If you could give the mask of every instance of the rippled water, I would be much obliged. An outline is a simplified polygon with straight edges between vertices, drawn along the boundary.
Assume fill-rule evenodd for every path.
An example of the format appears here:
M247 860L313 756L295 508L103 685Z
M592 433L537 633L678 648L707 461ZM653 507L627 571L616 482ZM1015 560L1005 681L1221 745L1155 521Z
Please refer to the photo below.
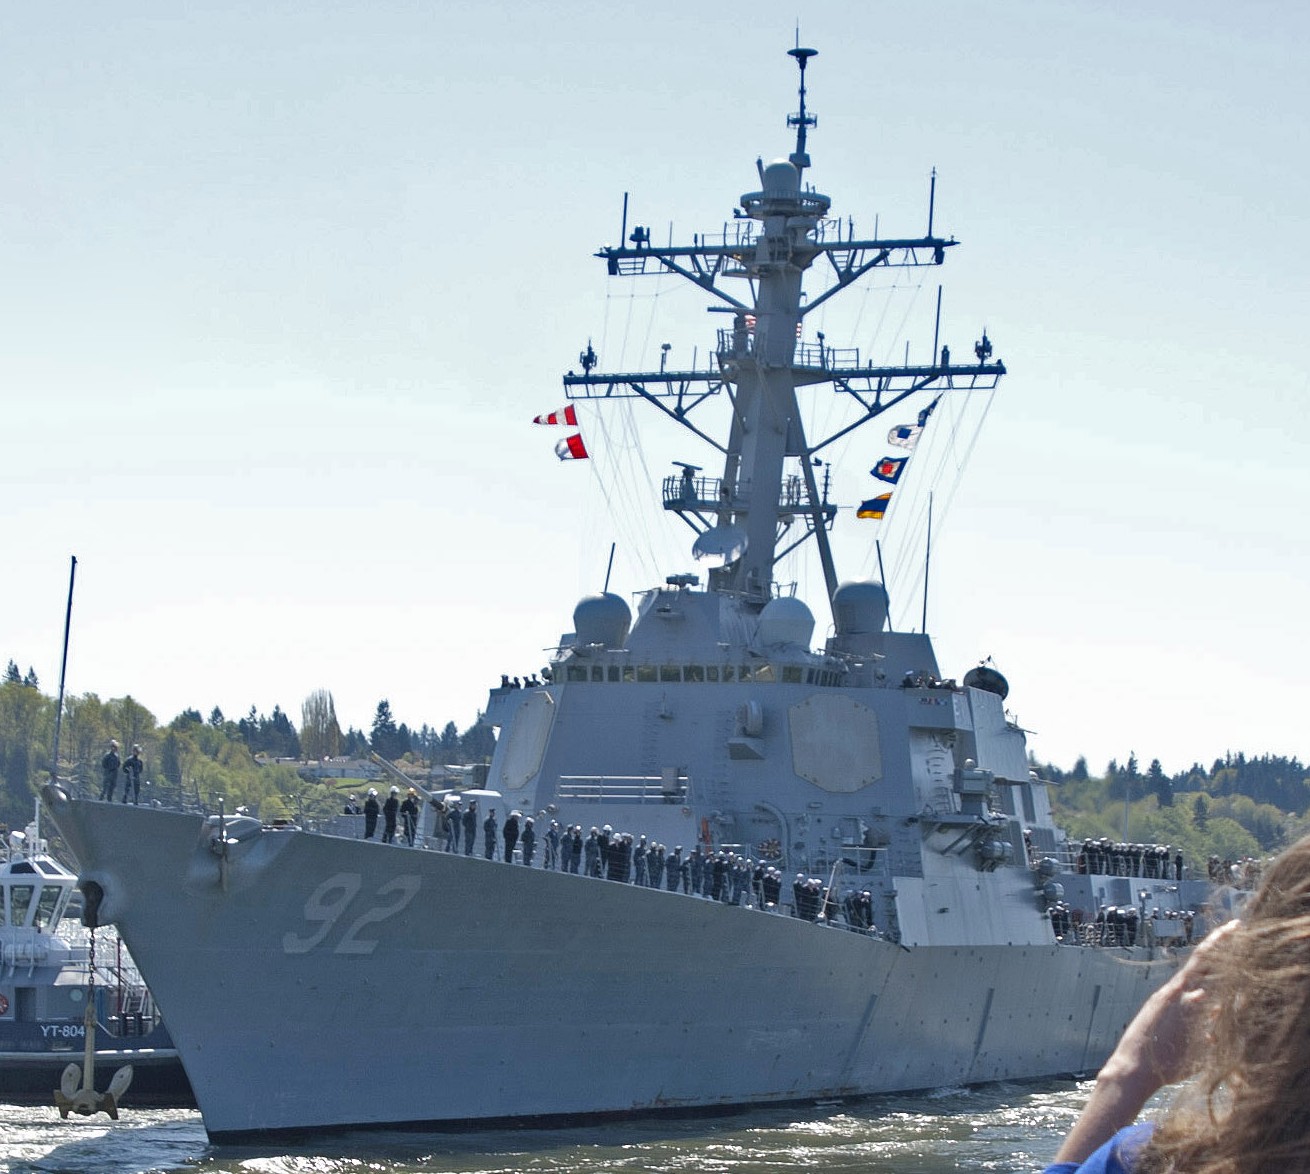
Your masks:
M884 1097L846 1104L756 1111L729 1117L685 1120L665 1119L562 1130L459 1133L362 1133L326 1136L319 1144L261 1147L212 1147L207 1142L198 1112L125 1108L120 1121L81 1118L62 1121L54 1109L0 1105L0 1170L17 1174L141 1174L185 1171L191 1174L514 1174L519 1171L591 1174L614 1171L728 1174L795 1174L798 1169L826 1174L942 1174L957 1171L1003 1171L1019 1174L1042 1170L1085 1100L1090 1085L1068 1082L1038 1086L994 1086L973 1090L950 1089L920 1096Z

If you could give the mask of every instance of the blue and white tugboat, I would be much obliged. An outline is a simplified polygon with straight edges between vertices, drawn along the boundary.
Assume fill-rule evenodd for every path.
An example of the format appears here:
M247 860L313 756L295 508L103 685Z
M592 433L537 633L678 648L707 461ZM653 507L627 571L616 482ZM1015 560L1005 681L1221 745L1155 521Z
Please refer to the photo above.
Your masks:
M97 958L91 933L64 915L81 904L76 876L51 855L41 833L39 817L24 829L9 832L0 850L0 1102L50 1105L57 1089L64 1096L64 1075L71 1065L77 1067L76 1085L68 1084L69 1101L83 1090L88 1042L106 1080L98 1093L102 1099L116 1073L130 1067L131 1077L118 1077L114 1101L130 1086L130 1104L142 1106L189 1106L194 1104L182 1065L147 987L113 931L101 935ZM95 1024L88 1041L87 1021Z
M876 420L911 442L940 399L991 390L1005 371L984 334L960 362L942 345L921 365L881 366L804 334L806 317L869 274L943 263L956 241L928 235L858 238L810 184L805 71L814 51L792 50L802 81L791 155L763 166L725 231L663 248L640 226L599 254L614 277L680 274L726 314L709 369L604 373L590 350L564 382L573 417L630 396L685 426L698 447L662 485L662 506L692 529L694 563L628 599L607 591L581 601L544 674L493 689L486 714L499 736L475 820L473 853L423 850L231 818L98 803L46 788L47 807L78 857L89 917L118 928L163 1006L212 1139L339 1128L566 1122L607 1115L716 1109L1095 1071L1144 997L1174 970L1207 890L1157 853L1069 845L1052 820L1046 785L1031 774L1024 734L1004 709L1008 683L989 665L946 679L926 634L891 630L883 583L838 580L829 534L841 518L815 468L834 440ZM825 582L820 643L813 610L776 577L781 558L811 543ZM533 867L484 855L482 820L497 801L496 857L508 814L535 821ZM849 413L827 436L806 435L800 403L823 391ZM721 475L703 474L705 447L720 455ZM700 420L723 404L721 435Z

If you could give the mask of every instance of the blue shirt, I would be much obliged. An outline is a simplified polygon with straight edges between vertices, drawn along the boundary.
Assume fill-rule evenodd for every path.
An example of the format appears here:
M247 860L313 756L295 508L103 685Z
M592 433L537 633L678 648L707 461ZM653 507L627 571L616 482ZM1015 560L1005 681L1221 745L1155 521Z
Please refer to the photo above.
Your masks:
M1132 1174L1138 1153L1150 1137L1153 1127L1150 1122L1133 1125L1120 1130L1107 1142L1082 1163L1057 1163L1048 1166L1043 1174Z

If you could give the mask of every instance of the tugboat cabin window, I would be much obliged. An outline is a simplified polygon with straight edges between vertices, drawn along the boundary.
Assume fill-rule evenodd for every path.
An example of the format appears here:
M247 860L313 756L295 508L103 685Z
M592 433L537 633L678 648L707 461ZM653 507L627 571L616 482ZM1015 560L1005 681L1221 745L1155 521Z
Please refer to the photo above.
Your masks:
M34 886L27 884L13 886L10 893L10 915L11 925L22 926L27 923L27 917L34 893Z
M37 905L37 909L33 925L39 928L53 924L56 908L59 903L63 891L60 887L48 885L42 887Z

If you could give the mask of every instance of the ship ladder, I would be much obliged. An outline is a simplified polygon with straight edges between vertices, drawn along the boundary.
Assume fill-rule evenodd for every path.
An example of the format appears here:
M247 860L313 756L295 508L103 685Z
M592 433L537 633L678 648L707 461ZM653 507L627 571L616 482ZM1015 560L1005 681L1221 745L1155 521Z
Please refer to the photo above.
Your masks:
M91 920L90 947L86 1006L84 1016L84 1062L81 1068L75 1063L68 1063L61 1076L60 1088L54 1091L55 1104L64 1120L73 1112L83 1116L104 1111L111 1119L118 1120L118 1102L130 1085L133 1074L132 1065L123 1065L114 1074L105 1093L96 1093L94 1068L97 1019L95 993L95 957L96 929L94 908L88 908Z

